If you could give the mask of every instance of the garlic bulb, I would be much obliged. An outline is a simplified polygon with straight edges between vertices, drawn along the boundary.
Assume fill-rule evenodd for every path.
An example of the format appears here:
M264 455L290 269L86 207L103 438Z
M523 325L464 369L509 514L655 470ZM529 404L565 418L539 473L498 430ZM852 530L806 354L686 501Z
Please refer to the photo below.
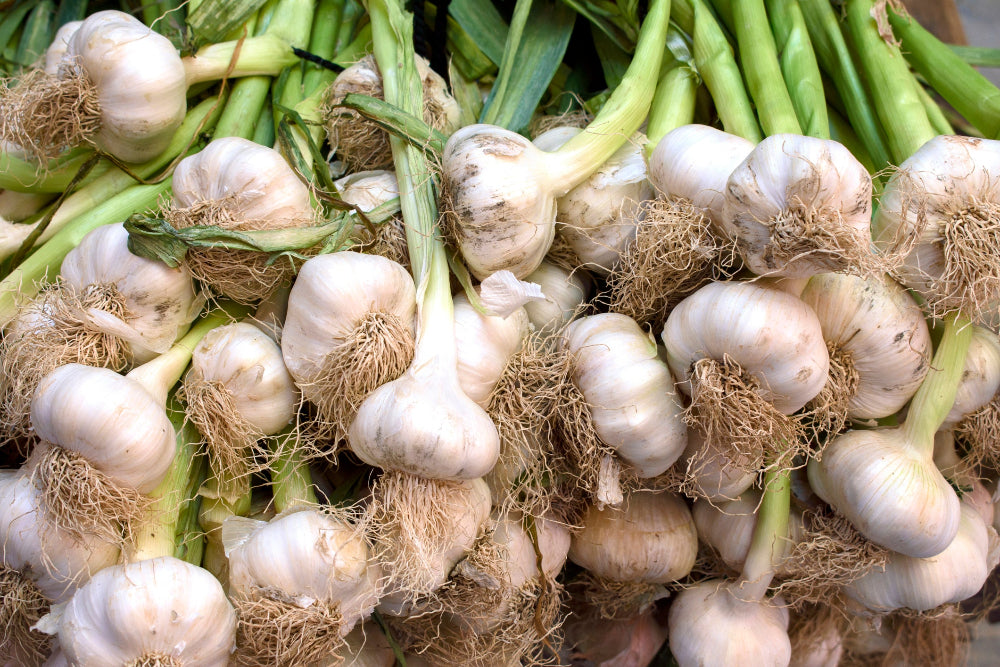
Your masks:
M676 128L664 136L656 146L649 158L649 181L665 197L679 197L690 201L698 208L703 209L717 228L721 231L724 217L723 212L727 182L731 173L754 149L753 143L741 137L704 125L691 124Z
M642 477L653 477L664 472L679 458L686 445L686 428L682 419L683 406L666 363L659 356L655 342L643 332L635 321L623 315L608 313L583 318L572 323L565 329L565 344L574 357L572 379L586 399L598 436L608 445Z
M344 436L362 400L377 387L403 373L412 358L416 303L414 281L402 266L382 257L351 252L339 252L312 258L303 265L289 295L288 308L281 344L285 364L306 399L318 406L321 419L331 422L336 428L335 438Z
M362 526L351 524L347 517L309 509L282 514L268 522L230 516L223 524L223 541L230 564L229 576L230 592L239 615L240 651L249 659L280 664L311 664L341 647L347 634L374 609L378 599L379 566L372 561Z
M103 569L77 591L58 617L58 640L69 663L99 667L118 667L125 664L183 664L225 667L235 644L236 616L219 583L207 571L172 557L162 557Z
M463 293L454 296L455 330L458 378L462 389L467 396L485 408L489 397L511 357L518 352L528 332L529 323L527 314L522 306L509 316L503 317L479 314Z
M334 185L343 200L367 213L399 196L397 179L394 172L383 170L356 172L334 181ZM374 232L369 226L360 222L355 224L351 239L359 244L358 250L371 254L380 255L404 265L408 264L408 252L406 248L405 228L401 217L395 215L392 219L376 226Z
M756 510L760 502L760 494L751 490L731 501L722 502L718 506L704 499L698 499L693 504L692 513L698 536L701 541L715 549L722 561L730 568L739 572L750 547L756 522Z
M216 225L233 230L278 229L310 224L314 217L309 190L279 152L239 137L224 137L211 142L197 154L184 158L175 168L172 184L175 204L165 215L172 226L179 229L194 225ZM252 302L267 296L283 283L290 281L294 268L286 259L272 264L264 253L193 248L188 251L185 262L196 277L224 295L241 302Z
M527 276L524 280L540 285L543 293L546 297L545 301L531 301L524 306L532 325L536 331L552 331L559 330L574 317L579 307L587 300L590 289L589 275L582 271L575 271L571 273L551 262L543 261L538 268Z
M671 604L669 615L669 643L671 651L680 666L741 664L787 666L791 658L791 646L788 634L789 613L787 608L779 598L762 602L741 599L739 589L719 580L709 580L684 589Z
M642 133L637 133L615 153L589 178L557 200L557 235L562 237L587 269L604 276L612 269L628 245L635 237L637 223L643 215L643 202L652 198L653 190L647 178L647 168L642 149L646 141ZM582 130L577 128L553 128L535 138L532 143L546 151L554 151Z
M57 34L52 53L46 53L46 70L62 79L79 77L86 81L95 118L88 121L96 126L91 140L100 149L126 162L140 162L153 158L165 149L185 116L188 81L185 67L175 48L167 38L153 31L131 15L116 10L106 10L92 14L72 28L65 28Z
M687 495L702 498L715 503L736 499L755 483L757 475L757 470L747 470L738 452L730 459L730 452L706 439L699 428L688 428L688 444L682 457L685 479L682 485L683 492Z
M684 501L674 493L638 493L629 495L621 509L588 507L582 522L583 528L572 536L568 559L602 578L622 582L666 583L677 580L687 575L693 567L697 553L697 535L692 517Z
M898 274L902 283L921 294L935 314L958 308L975 320L988 319L1000 297L1000 281L991 248L996 244L993 222L998 204L993 175L1000 166L1000 142L972 137L942 135L932 138L902 163L886 184L878 209L872 222L872 235L879 247L891 250L902 248L907 254Z
M789 134L777 134L762 140L728 177L722 223L725 233L736 241L737 247L748 268L758 275L802 277L830 271L848 270L870 272L874 264L869 229L871 214L872 181L865 167L842 145L834 141Z
M988 526L975 508L964 501L961 505L961 518L956 536L944 550L932 557L916 558L897 553L891 555L883 570L875 569L847 586L844 593L874 612L884 612L906 607L917 611L925 611L950 602L959 602L975 594L984 584L988 575L1000 558L1000 543L992 526Z
M962 374L955 401L943 424L943 428L948 428L992 401L1000 389L1000 338L993 332L983 327L974 326Z
M888 277L867 279L844 274L824 273L811 277L799 297L814 310L822 327L824 337L839 361L856 375L856 385L847 405L847 415L854 419L882 418L898 412L914 394L927 373L931 354L930 335L921 310L909 294Z

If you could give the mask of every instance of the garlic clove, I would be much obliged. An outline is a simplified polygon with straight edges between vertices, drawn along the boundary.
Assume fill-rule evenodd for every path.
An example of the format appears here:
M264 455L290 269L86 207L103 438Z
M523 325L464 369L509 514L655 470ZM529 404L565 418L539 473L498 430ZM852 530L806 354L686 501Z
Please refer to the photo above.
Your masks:
M523 308L518 308L509 316L483 315L476 311L464 294L454 296L455 329L458 378L462 389L467 396L485 408L489 398L508 362L520 349L527 334L529 324L527 314Z
M526 280L540 285L542 293L546 296L545 301L527 303L524 307L536 331L558 330L572 319L581 305L587 300L590 289L590 279L584 271L570 272L548 261L543 261L536 270L527 276Z

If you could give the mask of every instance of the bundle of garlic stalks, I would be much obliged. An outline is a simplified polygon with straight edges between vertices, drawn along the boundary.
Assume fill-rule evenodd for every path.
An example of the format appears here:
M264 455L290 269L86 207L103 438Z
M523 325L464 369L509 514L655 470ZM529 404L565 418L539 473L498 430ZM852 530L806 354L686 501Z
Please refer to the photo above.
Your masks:
M128 3L11 1L0 18L3 79L0 88L0 444L0 659L12 665L470 665L959 664L975 624L998 607L990 576L1000 558L994 502L1000 494L1000 197L991 171L1000 160L1000 92L892 2L800 0L651 0L641 3L468 0L410 5L397 0L266 0Z

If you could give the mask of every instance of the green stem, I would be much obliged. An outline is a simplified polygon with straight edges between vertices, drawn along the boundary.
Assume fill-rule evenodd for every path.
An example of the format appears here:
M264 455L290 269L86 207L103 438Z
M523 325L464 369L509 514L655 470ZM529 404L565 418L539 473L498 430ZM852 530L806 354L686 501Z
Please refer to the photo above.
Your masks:
M988 138L1000 139L1000 89L961 58L947 45L921 26L910 16L902 16L889 8L889 17L894 33L902 41L902 50L910 64L926 79L933 89Z
M832 79L842 101L849 121L871 156L875 172L889 166L890 156L868 94L854 63L833 8L828 0L798 0L802 11L816 55L822 67Z
M937 134L942 135L953 135L954 131L943 110L930 94L919 82L915 82L919 96L932 127Z
M199 523L205 534L206 540L202 566L213 574L224 585L229 584L228 561L222 541L222 523L231 516L248 516L252 503L252 491L249 477L245 475L235 476L213 471L208 477L199 492L202 499L199 514Z
M739 581L740 599L747 601L762 601L774 576L777 566L784 557L788 546L788 529L790 506L790 470L769 470L765 475L763 495L751 543Z
M670 15L670 0L652 0L647 14L642 24L632 61L621 82L593 120L584 131L574 136L555 152L558 157L559 174L554 176L554 182L560 183L567 192L587 178L619 149L639 127L649 112L662 59Z
M829 122L822 80L815 52L811 43L803 14L797 0L766 0L766 6L779 56L780 69L800 126L805 135L829 140Z
M673 0L672 17L685 32L692 35L695 63L711 95L725 131L742 137L756 144L763 138L739 68L734 57L732 47L711 11L702 0Z
M310 38L309 47L310 52L327 60L332 60L336 53L336 42L345 6L345 0L320 0L317 8ZM336 77L336 73L316 65L310 65L303 79L303 95L308 96L319 90L325 90L333 81Z
M188 332L167 351L154 359L131 370L126 376L140 383L153 396L165 405L169 391L180 378L190 361L196 346L207 333L215 328L245 316L250 312L248 307L227 303L224 307L208 312L190 328Z
M202 48L192 56L183 59L189 88L198 83L228 78L262 75L274 76L284 68L299 62L288 42L273 35L267 34L246 39L210 45Z
M756 105L759 120L766 135L771 135L786 133L801 134L801 129L778 62L778 54L774 39L769 27L768 19L763 0L741 0L732 4L733 17L735 24L743 73L747 81L747 88Z
M663 137L673 129L693 122L699 82L698 73L685 64L671 58L669 64L664 67L658 82L649 113L646 132L648 139L646 147L647 157Z
M317 505L318 501L312 482L311 473L307 463L303 457L301 448L297 447L295 434L290 429L275 437L276 455L271 467L272 488L275 511L281 513L288 509L302 504Z
M191 499L189 495L191 478L198 472L198 451L201 435L185 420L183 408L176 404L167 410L176 435L177 450L167 475L148 496L153 500L146 515L134 529L135 539L129 550L128 558L130 562L174 555L182 506Z
M904 58L897 47L886 42L880 34L875 20L872 16L873 0L847 0L847 24L879 121L886 134L891 158L898 164L905 160L936 134L929 121L917 91L915 81Z
M955 400L959 384L964 372L965 359L972 336L973 328L968 319L953 312L944 318L943 333L932 360L928 374L911 400L903 427L907 441L924 451L928 457L932 456L934 435L944 421Z
M94 155L93 149L80 147L72 150L50 161L41 168L36 162L24 160L6 151L0 151L0 189L37 193L62 193L75 178L82 165ZM93 180L102 172L110 168L110 164L104 163L91 172L88 179Z

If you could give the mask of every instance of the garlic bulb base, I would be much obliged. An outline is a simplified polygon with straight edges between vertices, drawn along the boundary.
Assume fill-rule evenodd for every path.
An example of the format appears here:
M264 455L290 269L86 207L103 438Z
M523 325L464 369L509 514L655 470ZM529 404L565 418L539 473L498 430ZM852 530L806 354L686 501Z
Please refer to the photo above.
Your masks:
M18 571L0 563L0 597L4 602L0 609L0 627L4 627L4 641L0 651L0 660L5 664L41 664L51 650L51 637L31 629L48 610L50 601L32 580Z
M234 597L233 604L239 618L237 637L237 650L234 657L238 664L263 667L274 665L317 665L323 658L340 653L346 643L343 633L336 630L344 626L344 619L339 610L339 604L319 600L294 598L283 595L280 591L255 588L247 593L239 593Z

